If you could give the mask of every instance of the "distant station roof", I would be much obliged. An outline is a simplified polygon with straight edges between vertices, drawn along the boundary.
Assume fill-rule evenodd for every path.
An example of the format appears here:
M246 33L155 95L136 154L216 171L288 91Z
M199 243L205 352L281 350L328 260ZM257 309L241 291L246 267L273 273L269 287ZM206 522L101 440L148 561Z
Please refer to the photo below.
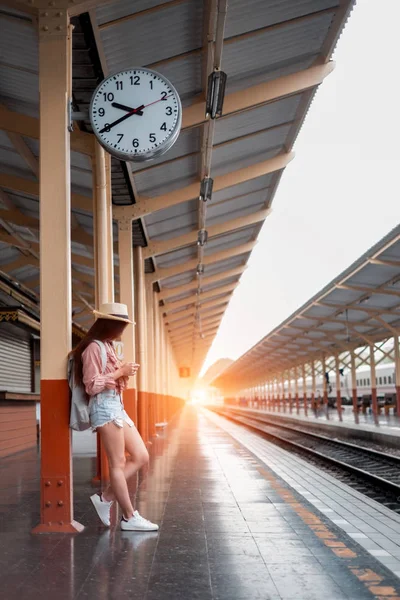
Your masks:
M264 374L266 378L309 361L319 359L323 355L329 357L350 349L372 344L400 334L400 226L398 226L279 326L261 340L213 381L214 386L240 389Z
M333 67L329 62L339 36L355 1L351 0L283 0L279 2L252 0L231 0L224 13L225 2L190 0L137 0L91 2L91 10L73 17L73 102L75 111L86 112L95 87L104 76L128 67L145 66L163 73L176 87L184 104L182 131L176 144L167 154L149 164L112 162L112 193L116 216L131 215L134 221L133 245L143 245L149 281L156 285L178 364L191 365L193 376L199 371L233 292L238 283L271 204L284 169L292 157L291 150L317 88ZM0 0L0 233L0 270L39 295L39 102L38 35L30 3ZM92 184L93 137L88 119L82 117L71 136L73 309L75 322L85 327L87 303L94 304ZM213 197L208 203L205 223L209 238L203 256L204 272L199 289L197 278L200 181L208 174L214 179ZM223 113L211 126L206 114L207 77L217 67L228 74ZM119 234L114 226L114 241Z

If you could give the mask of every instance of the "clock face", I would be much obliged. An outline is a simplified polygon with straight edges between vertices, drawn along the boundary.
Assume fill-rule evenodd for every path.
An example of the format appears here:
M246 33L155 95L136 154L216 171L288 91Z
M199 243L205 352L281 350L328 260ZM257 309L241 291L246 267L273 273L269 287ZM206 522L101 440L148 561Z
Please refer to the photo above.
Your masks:
M111 154L123 160L142 161L157 157L167 151L175 142L179 134L182 117L181 103L175 88L160 74L144 68L137 68L120 72L105 79L97 88L93 95L90 108L90 117L93 130L102 146Z

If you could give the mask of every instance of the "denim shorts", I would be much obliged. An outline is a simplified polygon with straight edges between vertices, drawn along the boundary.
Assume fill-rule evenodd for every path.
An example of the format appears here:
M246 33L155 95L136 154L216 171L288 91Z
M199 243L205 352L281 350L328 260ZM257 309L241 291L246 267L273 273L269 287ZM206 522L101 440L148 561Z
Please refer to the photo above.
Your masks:
M119 428L123 427L125 421L131 428L135 425L124 409L121 396L113 390L104 390L104 391L91 398L89 404L89 409L90 423L93 430L94 431L98 428L112 422Z

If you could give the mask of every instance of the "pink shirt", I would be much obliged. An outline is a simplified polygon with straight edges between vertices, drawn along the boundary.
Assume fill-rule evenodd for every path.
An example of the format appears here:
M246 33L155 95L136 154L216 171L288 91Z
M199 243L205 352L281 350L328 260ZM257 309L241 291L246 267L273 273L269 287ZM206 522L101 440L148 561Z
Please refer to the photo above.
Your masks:
M102 369L101 350L96 342L91 342L87 347L82 354L83 372L83 383L88 396L93 396L101 392L106 389L115 389L119 394L127 387L128 377L122 377L115 381L111 375L122 365L117 357L112 342L104 342L106 350L107 359L106 366L103 374Z

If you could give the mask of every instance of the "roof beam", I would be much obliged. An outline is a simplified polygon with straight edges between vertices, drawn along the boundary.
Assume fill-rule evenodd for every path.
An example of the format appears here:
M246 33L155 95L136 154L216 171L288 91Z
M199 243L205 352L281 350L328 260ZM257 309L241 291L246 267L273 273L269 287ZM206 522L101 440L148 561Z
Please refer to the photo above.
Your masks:
M0 106L0 129L10 133L18 134L35 139L40 139L40 125L39 119L9 110L3 106ZM94 135L75 129L71 134L71 150L89 155L94 155Z
M222 281L229 278L237 276L242 274L247 267L247 265L242 265L242 266L226 271L220 272L215 275L207 277L202 278L201 285L202 287L214 283ZM198 286L198 282L195 277L190 283L172 288L167 288L166 291L162 291L159 295L160 300L166 300L182 293L193 290L196 290Z
M239 230L262 221L270 214L271 209L264 209L249 215L228 220L222 223L210 226L207 229L209 239L232 231ZM148 258L169 252L175 249L189 245L197 242L198 234L198 230L167 240L156 242L150 242L148 246L143 249L143 257Z
M158 211L198 198L200 181L172 192L151 198L143 197L138 199L137 203L131 206L122 206L113 208L113 215L115 219L126 218L137 219ZM213 193L285 168L290 161L294 158L294 152L282 153L275 157L248 167L236 170L221 176L215 177L213 187Z
M284 97L296 94L320 84L334 69L335 63L332 61L325 64L314 66L299 72L289 75L236 92L226 95L224 101L224 116L219 118L225 118L229 115L251 109ZM183 112L182 129L185 129L198 126L205 122L205 102L199 102L186 108Z
M203 265L214 265L218 262L240 255L250 253L253 249L257 242L258 241L253 241L225 250L209 254L203 257ZM152 282L159 281L179 274L188 271L196 269L198 262L197 258L171 267L157 267L155 272L147 274L145 277Z
M39 183L35 181L3 173L0 173L0 186L9 190L38 197L39 197ZM92 198L75 193L71 193L71 199L72 207L76 209L86 211L92 213Z

